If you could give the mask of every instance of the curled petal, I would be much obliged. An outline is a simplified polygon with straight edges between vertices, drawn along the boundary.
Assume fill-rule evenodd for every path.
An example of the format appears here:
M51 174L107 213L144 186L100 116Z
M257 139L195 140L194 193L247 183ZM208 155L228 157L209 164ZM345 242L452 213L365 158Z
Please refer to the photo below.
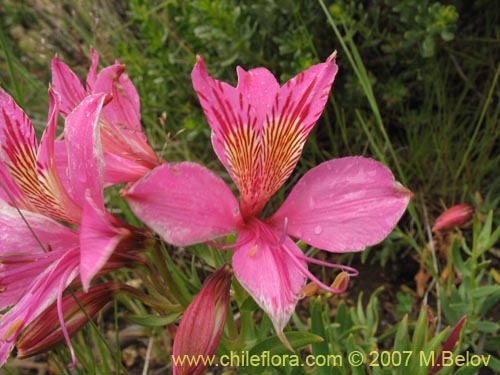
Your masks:
M87 96L75 109L67 118L64 132L66 147L67 147L69 180L71 185L71 195L81 208L85 205L85 199L88 190L92 200L97 205L104 210L102 193L103 189L104 163L100 138L99 120L104 102L107 98L107 94L97 94Z
M93 93L105 93L112 94L112 99L103 110L103 115L110 124L127 130L131 132L138 132L138 135L145 140L145 136L142 132L140 117L140 102L138 94L133 84L124 72L125 66L121 64L117 63L101 70L92 86Z
M116 226L111 223L107 212L102 211L92 202L90 197L87 195L83 212L82 220L79 228L80 234L80 244L81 254L80 271L83 287L85 291L89 288L92 279L104 266L106 262L110 257L121 240L131 233L125 228Z
M169 243L180 246L203 242L235 232L238 223L241 219L236 199L224 181L205 168L194 163L185 162L176 164L164 164L154 169L140 180L127 189L123 194L135 214L152 229L163 237Z
M392 173L383 165L373 160L360 157L346 157L325 162L307 172L295 186L281 207L268 221L279 228L286 219L288 224L287 234L300 239L312 246L322 249L335 252L358 251L382 241L394 228L407 207L412 193L394 180Z
M52 61L52 87L61 97L61 112L63 116L66 116L85 98L86 94L85 90L79 79L68 66L59 60L57 56Z
M262 222L255 220L252 224L240 230L238 239L243 245L236 247L233 257L233 267L236 278L254 299L268 315L273 323L278 336L291 349L283 334L283 330L292 315L306 280L303 270L307 268L307 263L297 258L303 254L294 242L287 238L281 244L280 240L281 234Z

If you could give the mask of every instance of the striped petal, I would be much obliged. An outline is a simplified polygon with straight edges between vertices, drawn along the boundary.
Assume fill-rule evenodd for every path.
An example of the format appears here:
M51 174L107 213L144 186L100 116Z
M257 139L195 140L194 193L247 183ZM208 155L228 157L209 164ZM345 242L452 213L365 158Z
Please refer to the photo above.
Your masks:
M406 209L412 193L396 181L390 170L375 160L359 157L345 157L324 162L306 173L297 183L281 207L268 221L276 227L286 231L290 235L300 239L312 246L334 252L358 251L382 241L394 228Z
M8 185L9 194L8 201L22 208L43 213L54 218L74 223L78 222L78 214L73 215L77 208L60 181L55 163L54 150L54 141L57 124L57 118L59 111L59 97L49 90L50 106L48 123L41 142L40 147L38 147L32 124L24 113L17 105L12 98L2 91L0 93L0 107L2 111L2 118L0 124L0 139L2 143L2 152L3 170L0 174L5 175L9 173L10 177L4 177L4 185Z
M247 218L259 214L268 200L282 185L293 171L301 154L307 136L323 111L337 68L334 54L324 63L315 65L293 78L280 88L276 80L268 70L261 68L248 71L238 68L238 84L236 88L208 76L203 59L199 59L193 70L192 77L193 84L212 130L212 140L215 151L240 190L240 204L243 216Z
M36 155L38 150L38 146L33 126L30 120L22 110L15 102L13 98L0 88L0 159L2 164L0 167L0 176L2 184L2 189L1 196L10 203L22 208L37 210L29 198L30 191L34 197L40 194L36 173Z

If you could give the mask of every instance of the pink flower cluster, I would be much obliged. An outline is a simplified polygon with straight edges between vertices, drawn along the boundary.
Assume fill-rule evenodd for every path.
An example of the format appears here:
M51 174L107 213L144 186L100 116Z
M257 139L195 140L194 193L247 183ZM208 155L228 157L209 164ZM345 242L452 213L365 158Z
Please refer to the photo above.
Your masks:
M192 72L193 85L212 131L212 144L217 156L230 175L239 192L238 199L223 179L198 163L168 163L160 159L148 144L141 127L139 96L119 61L97 72L98 55L92 50L92 64L84 87L74 73L55 57L52 63L53 81L49 90L50 104L47 126L39 144L30 120L7 93L0 91L0 309L9 309L0 319L0 364L4 363L22 332L50 306L57 306L59 323L64 327L64 291L70 285L80 285L85 294L97 274L120 266L137 246L129 246L150 238L150 233L123 222L109 213L103 201L103 188L120 183L127 184L122 194L137 217L169 244L183 246L206 242L218 247L234 249L232 267L235 277L271 319L278 336L289 346L283 331L293 312L308 278L329 292L342 292L347 283L336 289L325 285L308 270L308 262L357 274L356 270L307 257L296 243L298 239L313 247L336 253L362 250L381 241L392 231L408 205L411 192L398 183L388 169L377 161L361 157L346 157L323 162L302 176L276 212L264 215L266 203L287 181L297 164L308 136L324 109L338 69L333 54L324 62L311 67L281 86L270 72L263 68L249 70L237 69L238 83L236 87L210 77L200 56ZM182 319L177 337L185 337L194 326L206 340L206 351L215 351L221 332L228 302L230 273L226 267L207 282L200 294L209 298L195 298ZM207 324L206 332L188 319L196 311L204 311L203 303L207 303L207 314L217 317L219 325ZM213 241L231 234L236 234L236 242L228 245L216 245ZM59 114L64 120L63 136L55 138ZM182 351L185 345L178 342L173 349Z

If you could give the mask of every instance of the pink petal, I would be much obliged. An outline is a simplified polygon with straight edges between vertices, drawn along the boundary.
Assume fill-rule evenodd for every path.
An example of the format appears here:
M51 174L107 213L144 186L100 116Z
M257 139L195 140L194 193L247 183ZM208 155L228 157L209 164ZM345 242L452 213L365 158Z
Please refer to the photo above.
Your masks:
M134 154L128 154L123 156L109 152L105 153L105 162L106 166L104 179L107 187L109 186L126 182L135 182L141 178L157 165L161 164L161 159L154 155L154 159L153 158L146 159L142 157L134 158L129 157Z
M103 117L112 125L120 128L127 129L132 132L138 132L141 137L145 138L142 129L140 119L140 102L138 94L133 84L126 74L124 74L125 66L117 63L101 70L98 75L92 87L93 93L103 93L112 94L112 99L103 110Z
M408 205L411 193L394 180L392 173L383 165L373 160L360 157L346 157L325 162L307 172L295 186L281 207L269 221L279 228L286 228L288 234L302 240L312 246L322 249L335 252L358 251L382 241L394 228Z
M101 112L104 102L107 98L106 94L88 95L73 112L67 117L64 134L68 157L69 167L69 178L71 185L71 195L81 208L85 205L85 198L88 189L92 201L96 203L98 207L104 209L102 194L103 190L104 163L100 139L100 132L99 121Z
M0 309L2 309L18 300L25 292L35 275L39 275L55 258L59 253L78 246L78 235L72 230L47 217L27 211L20 211L0 201L0 288L1 292Z
M283 337L282 332L294 311L302 288L306 282L306 278L296 262L306 269L308 264L300 260L293 261L292 257L302 255L301 251L293 241L287 236L283 239L281 234L266 224L255 219L251 224L239 231L238 243L243 243L236 248L232 259L235 276L242 285L268 315L272 321L278 335Z
M258 216L271 196L277 191L291 174L297 163L308 135L324 108L337 70L334 53L325 63L315 65L290 80L281 89L270 72L262 68L246 71L238 67L238 84L236 88L214 79L208 75L203 61L200 57L193 70L192 77L193 84L212 130L212 140L215 151L235 182L240 192L240 206L244 217Z
M57 123L59 112L59 107L61 99L58 93L50 89L49 92L49 96L50 106L47 125L43 133L40 143L40 149L37 156L37 161L43 165L44 169L49 169L55 165L54 154L55 154L54 147L55 138L56 138Z
M42 136L38 152L36 170L42 195L46 197L40 211L55 218L74 223L78 223L80 216L80 209L69 195L68 191L68 187L65 183L67 173L64 173L61 179L59 174L60 168L67 166L67 161L64 161L62 166L58 167L56 163L61 160L56 159L55 142L60 99L59 95L52 90L49 90L50 106L49 117L47 126Z
M60 61L57 56L52 61L52 87L61 97L61 111L64 116L66 116L86 97L86 93L79 79L68 66Z
M19 207L45 213L50 216L64 220L68 219L66 212L71 208L72 202L60 185L51 156L53 149L50 137L54 137L58 107L58 99L52 94L49 116L49 123L42 147L38 147L32 124L24 113L17 105L12 98L0 90L0 107L1 111L0 136L2 147L2 167L3 183L8 191L3 194L7 201Z
M94 89L93 91L94 84L97 78L97 69L99 62L99 56L97 52L92 48L90 49L92 61L91 66L89 69L86 80L87 90L88 93L95 93Z
M80 234L80 241L81 257L80 268L81 278L84 290L88 290L92 279L102 268L122 239L126 237L129 233L127 229L114 226L109 220L106 212L100 211L87 196L83 212L82 221L79 228Z
M0 151L2 161L7 161L11 169L18 166L27 169L31 169L36 162L36 154L38 150L38 144L32 123L20 107L15 102L11 96L0 88L0 143L2 147Z
M180 246L203 242L235 232L237 224L241 219L236 199L224 181L205 168L197 164L185 162L176 164L164 164L156 168L128 189L124 195L134 213L145 223L164 238L169 243Z
M11 176L9 171L0 160L0 199L6 202L11 205L22 209L26 209L32 211L36 211L36 208L32 206L27 198Z
M66 144L64 140L58 140L54 142L54 156L57 173L62 184L64 188L67 192L71 191L71 185L69 177L69 168L68 153Z
M16 304L16 305L3 315L0 321L0 367L4 364L12 349L18 336L25 327L36 318L51 304L55 301L59 293L74 280L78 272L78 248L68 250L63 254L54 262L47 267L40 273L33 275L34 281L29 289Z

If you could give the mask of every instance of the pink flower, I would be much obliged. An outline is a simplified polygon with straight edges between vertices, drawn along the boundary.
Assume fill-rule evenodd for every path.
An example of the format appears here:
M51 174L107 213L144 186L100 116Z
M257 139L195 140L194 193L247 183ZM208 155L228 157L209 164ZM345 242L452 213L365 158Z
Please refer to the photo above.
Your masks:
M60 309L63 290L79 276L85 290L89 287L91 279L102 269L120 243L135 235L132 228L121 223L106 211L103 200L103 164L98 124L102 108L107 98L106 94L89 95L67 116L64 135L67 148L67 176L61 178L54 150L54 142L59 103L59 97L54 91L49 91L51 102L48 125L38 146L31 122L9 95L0 90L0 184L2 193L0 201L0 277L1 310L11 307L0 320L0 365L4 363L21 331L55 301ZM63 315L59 314L60 324L64 327ZM55 220L66 222L69 226L61 224Z
M472 216L475 209L473 206L466 204L458 204L444 211L436 220L434 225L432 228L432 232L437 232L446 230L461 226L467 222Z
M92 64L86 79L86 89L82 85L77 77L68 66L63 63L56 57L52 60L53 89L60 94L62 99L61 112L63 116L67 116L88 95L100 93L110 94L111 101L103 108L100 119L101 135L106 167L105 174L105 183L111 185L126 182L134 182L151 169L163 162L150 147L142 130L140 119L140 102L135 87L124 72L125 66L118 62L97 72L99 57L95 51L91 49L92 59ZM64 147L57 143L56 145L59 158L65 160ZM65 164L61 164L62 169Z
M218 345L223 331L230 300L229 291L231 284L231 277L232 273L228 265L224 265L206 279L200 291L194 298L184 313L175 337L172 354L173 375L193 375L200 374L204 367L203 360L193 364L192 360L198 360L202 356L206 358L213 355Z
M324 63L313 66L292 79L281 87L269 71L263 68L248 71L238 68L238 87L210 78L200 57L192 73L193 83L212 130L212 142L217 155L228 171L240 192L239 203L224 181L203 167L193 163L165 164L156 168L128 189L124 194L135 214L168 242L182 246L208 241L233 233L238 234L233 257L233 267L236 278L270 317L280 338L288 345L282 331L293 313L307 277L328 291L339 292L346 288L334 289L322 283L307 270L307 262L353 271L347 267L331 264L306 257L291 237L299 239L311 246L334 252L360 251L383 240L393 229L405 210L411 193L395 181L390 171L378 162L360 157L349 157L327 161L310 170L300 179L278 211L269 217L262 217L264 206L289 177L296 165L307 137L323 110L337 70L334 54Z

